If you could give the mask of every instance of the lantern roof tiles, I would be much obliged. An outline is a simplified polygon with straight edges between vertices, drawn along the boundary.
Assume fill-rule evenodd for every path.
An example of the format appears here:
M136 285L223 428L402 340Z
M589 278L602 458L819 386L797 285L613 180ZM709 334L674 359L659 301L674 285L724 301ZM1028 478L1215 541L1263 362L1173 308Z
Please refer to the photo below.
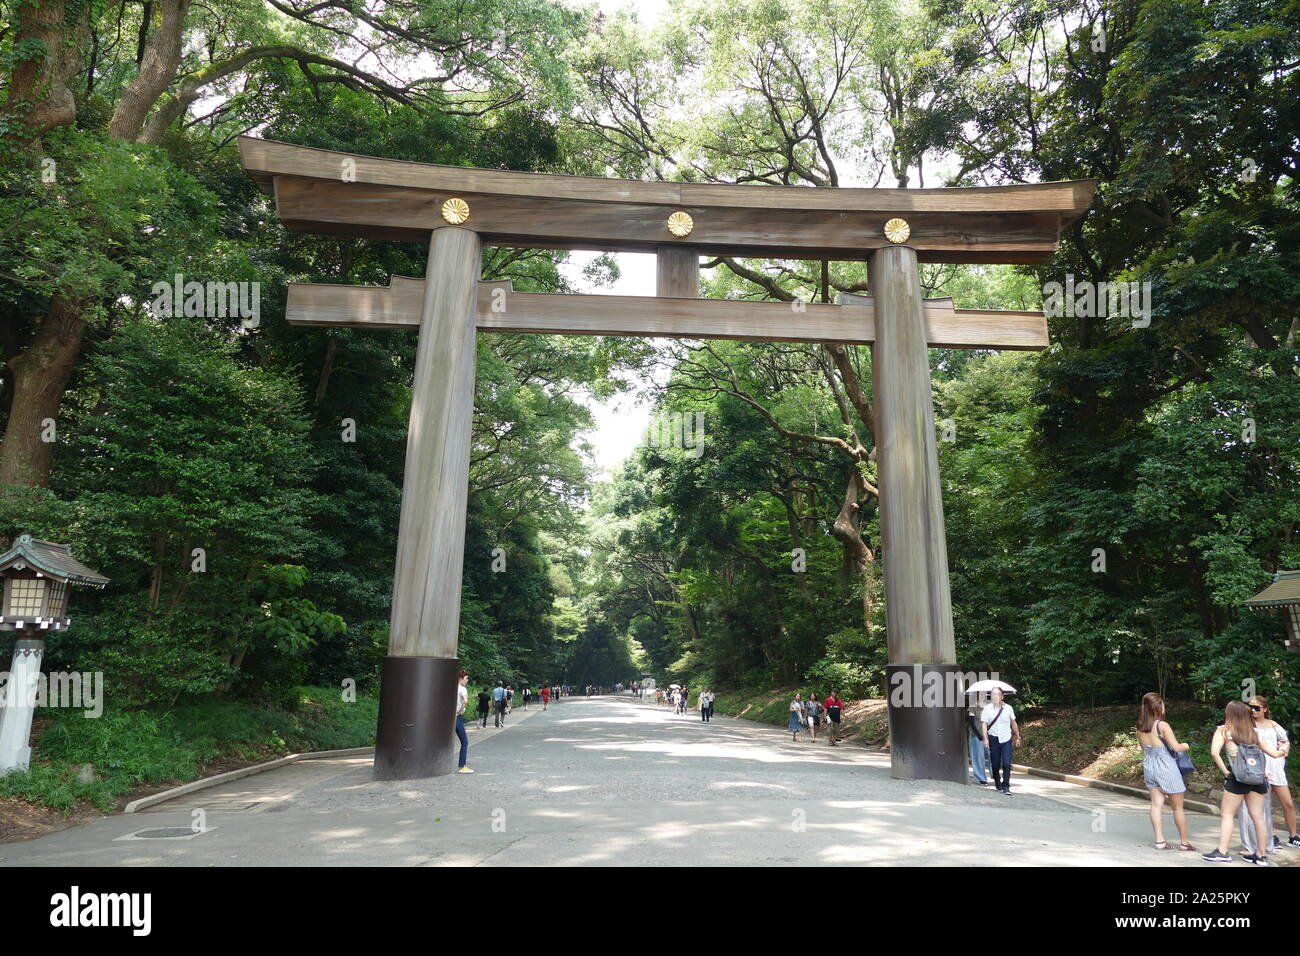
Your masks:
M1300 605L1300 570L1282 570L1275 573L1273 583L1257 594L1244 602L1243 606L1251 608L1277 608L1295 604Z
M108 578L84 565L72 555L68 545L36 539L27 534L18 536L11 548L0 556L0 573L14 568L21 569L29 567L53 579L75 584L102 588L109 582Z

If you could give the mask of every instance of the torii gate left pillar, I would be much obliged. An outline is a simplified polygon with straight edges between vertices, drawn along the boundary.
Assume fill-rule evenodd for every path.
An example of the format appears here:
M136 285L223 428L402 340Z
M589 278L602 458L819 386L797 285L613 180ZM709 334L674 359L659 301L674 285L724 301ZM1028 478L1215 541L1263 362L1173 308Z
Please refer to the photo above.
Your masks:
M450 772L455 738L447 732L453 723L457 697L458 641L476 360L476 305L482 246L477 233L454 225L432 230L423 295L401 503L388 655L383 660L374 777L381 780L426 778Z

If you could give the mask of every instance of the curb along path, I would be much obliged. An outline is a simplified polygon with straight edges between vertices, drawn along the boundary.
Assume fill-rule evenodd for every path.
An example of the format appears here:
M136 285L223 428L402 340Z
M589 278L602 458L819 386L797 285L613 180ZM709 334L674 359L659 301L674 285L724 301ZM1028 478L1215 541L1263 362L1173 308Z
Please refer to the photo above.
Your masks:
M373 762L374 747L295 754L195 781L133 801L124 808L124 813L147 812L175 812L190 809L260 812L286 802L306 788ZM486 742L542 709L538 707L512 709L505 727L495 728L490 714L487 729L480 727L477 720L466 725L470 740L471 768L475 742ZM266 774L255 781L242 782L247 777Z

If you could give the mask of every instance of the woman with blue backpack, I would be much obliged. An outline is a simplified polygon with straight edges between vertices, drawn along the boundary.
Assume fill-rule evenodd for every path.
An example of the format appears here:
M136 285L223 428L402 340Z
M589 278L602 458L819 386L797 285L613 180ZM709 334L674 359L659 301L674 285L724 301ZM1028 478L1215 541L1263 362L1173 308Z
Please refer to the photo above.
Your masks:
M1143 748L1143 771L1151 802L1150 815L1156 839L1155 848L1159 850L1173 849L1163 838L1162 819L1163 808L1166 800L1172 811L1180 839L1179 849L1190 852L1196 849L1189 841L1184 804L1184 797L1187 790L1186 778L1192 771L1192 764L1186 754L1190 747L1189 743L1180 743L1169 724L1165 720L1165 703L1160 695L1154 692L1145 694L1141 703L1138 727L1138 739Z
M1238 822L1241 832L1243 855L1262 855L1282 848L1283 844L1272 832L1272 799L1275 795L1281 804L1289 835L1288 848L1300 848L1300 836L1297 836L1295 804L1287 784L1285 765L1286 761L1284 756L1280 758L1267 757L1265 761L1265 774L1270 793L1265 794L1263 816L1269 827L1271 842L1264 851L1260 851L1255 843L1254 827L1244 804L1238 812ZM1284 727L1271 718L1270 709L1266 698L1256 695L1248 701L1257 734L1264 742L1284 755L1290 752L1289 740Z
M1278 757L1283 755L1261 739L1257 733L1250 708L1243 701L1235 700L1227 704L1224 723L1216 728L1211 747L1211 757L1225 777L1223 794L1220 803L1220 834L1217 849L1202 855L1206 862L1230 862L1232 858L1228 851L1238 809L1244 800L1255 827L1257 846L1261 852L1242 855L1245 861L1254 865L1269 866L1266 853L1271 828L1264 818L1264 798L1268 791L1265 756ZM1222 760L1224 752L1228 758L1228 765Z

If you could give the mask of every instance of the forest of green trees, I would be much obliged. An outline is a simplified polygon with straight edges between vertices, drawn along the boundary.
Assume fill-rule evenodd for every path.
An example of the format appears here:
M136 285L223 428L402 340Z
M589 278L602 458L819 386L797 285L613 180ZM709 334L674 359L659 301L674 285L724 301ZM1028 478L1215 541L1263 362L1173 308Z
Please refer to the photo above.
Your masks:
M1145 690L1208 703L1238 695L1249 678L1287 724L1300 719L1300 655L1286 651L1281 616L1238 608L1300 554L1300 1L1284 0L676 0L652 17L552 0L132 0L0 0L0 544L23 532L62 542L113 583L72 597L73 628L50 639L46 668L104 671L111 711L156 712L206 699L292 710L303 687L373 686L385 648L416 333L289 327L282 318L288 281L384 285L391 275L423 275L424 246L290 233L239 162L236 135L421 162L685 182L929 187L1097 179L1096 200L1048 264L1034 267L923 267L925 293L977 308L1039 309L1045 282L1149 281L1153 315L1144 328L1123 317L1053 316L1047 352L931 351L959 661L970 670L998 670L1033 703L1133 703ZM870 359L867 347L483 334L479 343L460 650L475 678L609 684L640 673L728 686L832 680L856 696L878 693L886 658ZM719 259L703 262L704 295L822 302L866 288L865 263ZM643 446L611 477L594 469L592 402L622 395L703 424L704 450ZM481 275L536 292L608 287L619 273L616 258L486 248ZM260 320L154 315L150 288L173 278L260 284Z

